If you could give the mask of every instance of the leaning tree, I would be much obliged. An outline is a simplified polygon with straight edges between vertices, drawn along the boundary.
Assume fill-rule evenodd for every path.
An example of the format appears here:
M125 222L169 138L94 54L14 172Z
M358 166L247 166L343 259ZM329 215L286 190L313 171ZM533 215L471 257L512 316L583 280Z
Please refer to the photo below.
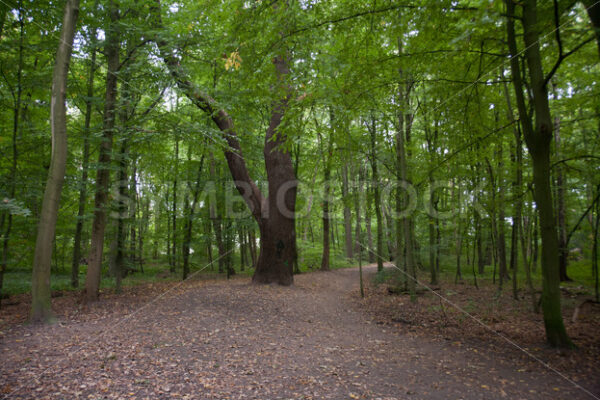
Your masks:
M242 151L233 119L227 111L219 106L217 101L193 82L181 64L176 46L164 36L160 0L156 0L150 8L155 35L153 39L158 47L161 57L178 87L192 103L209 116L222 134L228 145L224 152L227 163L235 185L251 212L259 227L260 235L260 253L253 278L255 283L277 283L283 285L293 284L293 266L296 261L295 210L297 183L291 156L286 147L287 135L280 128L285 113L292 97L292 89L287 80L289 73L289 54L283 46L276 56L272 60L277 78L276 85L272 90L282 94L271 106L271 114L265 137L263 149L268 186L268 192L265 197L251 177Z

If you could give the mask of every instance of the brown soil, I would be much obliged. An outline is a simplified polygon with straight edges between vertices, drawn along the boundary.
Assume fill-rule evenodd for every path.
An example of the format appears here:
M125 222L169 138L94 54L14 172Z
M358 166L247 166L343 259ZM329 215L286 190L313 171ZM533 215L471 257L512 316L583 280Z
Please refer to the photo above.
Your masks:
M367 297L361 300L358 290L358 269L296 275L293 287L252 285L249 278L241 277L228 281L189 281L183 284L167 283L134 288L119 296L106 293L100 302L86 309L79 305L76 295L68 293L53 299L59 322L50 326L34 326L23 324L28 306L26 296L17 299L20 303L0 309L0 396L14 399L288 399L589 399L593 397L504 340L446 305L443 309L432 294L421 295L416 306L405 296L389 296L384 286L367 288ZM545 347L539 322L533 321L521 328L519 323L532 318L513 316L512 323L497 321L492 327L552 366L562 374L596 395L600 394L597 351L598 345L598 320L591 318L596 330L587 341L576 338L582 346L578 351L558 353ZM582 313L578 324L585 324L589 314ZM374 267L368 267L365 275L373 275ZM517 322L517 334L508 326L514 326ZM456 302L465 300L455 295Z

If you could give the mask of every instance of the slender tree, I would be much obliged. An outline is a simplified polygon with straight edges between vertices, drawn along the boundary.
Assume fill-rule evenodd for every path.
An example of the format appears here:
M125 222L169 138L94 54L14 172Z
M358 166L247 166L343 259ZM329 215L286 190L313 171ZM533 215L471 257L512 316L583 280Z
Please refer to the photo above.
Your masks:
M45 322L52 318L50 295L50 276L52 252L52 245L55 238L56 224L67 160L67 130L66 107L67 77L76 27L79 11L79 0L67 0L63 13L63 24L55 60L52 82L50 121L52 133L52 151L49 172L43 199L36 241L33 266L31 320L37 322Z
M91 54L90 58L87 85L87 94L85 102L84 142L79 193L78 212L74 239L73 252L71 275L71 285L76 289L79 285L79 266L81 262L81 245L87 199L87 187L90 151L91 127L91 119L93 111L94 83L95 73L97 69L96 61L97 51L97 32L94 27L90 33L90 48Z
M512 74L512 80L516 95L517 105L527 147L532 159L533 167L534 196L540 220L542 244L542 307L547 340L552 346L563 347L572 347L572 343L567 334L562 318L559 282L558 238L554 213L550 183L550 146L552 139L553 123L550 112L547 85L548 80L543 72L541 60L537 19L537 0L525 0L522 4L522 22L526 61L528 68L529 86L531 91L535 121L535 126L529 115L524 95L524 84L521 78L521 67L519 63L514 20L517 19L514 0L506 0L508 17L506 26L509 49L511 56L510 63Z
M120 55L119 8L115 1L110 0L108 8L109 22L104 50L108 65L106 79L106 88L103 121L103 134L100 146L94 203L95 207L91 235L91 245L88 258L88 267L85 285L85 295L86 301L94 301L98 299L103 256L104 240L104 234L106 227L106 208L108 204L108 195L110 176L109 163L110 165L115 123L115 116L117 96L117 74L120 67Z

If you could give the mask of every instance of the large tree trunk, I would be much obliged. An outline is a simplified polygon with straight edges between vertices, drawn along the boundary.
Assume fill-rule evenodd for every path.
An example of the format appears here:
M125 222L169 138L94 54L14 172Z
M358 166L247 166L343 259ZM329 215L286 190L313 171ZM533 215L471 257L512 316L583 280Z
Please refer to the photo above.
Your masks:
M514 25L515 7L513 0L506 0L508 13L507 28L507 35L511 59L512 78L515 89L518 108L524 131L525 141L533 162L534 199L539 213L542 241L542 308L547 340L552 346L569 347L573 346L566 332L561 311L561 301L558 252L558 239L552 199L552 193L550 183L550 146L552 139L552 120L550 112L546 82L543 72L537 32L537 6L535 0L525 0L522 7L523 11L522 20L526 60L528 67L535 119L535 128L530 119L523 92L524 86L521 80L521 71L517 56L516 38Z
M63 24L57 52L53 75L50 118L52 134L52 150L49 173L44 194L37 236L33 263L31 320L35 322L47 322L52 316L50 294L50 276L52 252L52 245L55 238L55 231L61 194L66 166L67 154L66 97L67 87L67 77L79 10L79 0L68 0L64 7Z
M92 224L91 241L91 246L88 258L88 267L85 286L86 293L85 297L86 301L94 301L98 299L101 275L104 241L104 234L106 226L106 209L108 198L108 190L110 178L110 172L109 165L111 161L111 155L115 121L115 114L117 91L117 74L120 63L119 51L120 41L118 28L119 10L115 2L111 0L109 4L110 19L105 47L105 52L108 66L106 80L106 89L103 122L103 135L100 149L96 183L94 220Z
M264 200L263 211L266 211L266 218L260 217L259 222L259 227L261 234L261 248L259 258L253 278L253 282L264 283L275 282L285 286L293 283L293 265L297 258L294 214L297 190L297 183L290 154L283 147L287 139L286 135L277 132L289 100L289 95L274 105L271 116L271 120L265 136L264 155L268 181L268 197ZM280 83L284 85L283 79L289 73L287 61L283 56L277 56L274 61L276 70Z
M287 286L293 283L293 265L296 259L295 213L296 191L297 183L291 156L283 146L287 140L287 136L278 130L283 116L288 106L291 89L284 80L289 71L286 56L278 55L273 60L279 84L287 94L273 104L270 121L265 137L264 155L268 184L268 197L264 198L254 181L250 177L236 132L233 120L225 110L219 108L215 100L207 94L202 92L189 78L183 69L170 44L158 34L155 39L163 59L180 90L200 109L208 114L222 133L228 145L225 156L236 187L242 196L258 224L261 235L261 248L253 279L257 283L276 283ZM155 27L163 30L160 12L160 1L156 0L155 5L151 10Z

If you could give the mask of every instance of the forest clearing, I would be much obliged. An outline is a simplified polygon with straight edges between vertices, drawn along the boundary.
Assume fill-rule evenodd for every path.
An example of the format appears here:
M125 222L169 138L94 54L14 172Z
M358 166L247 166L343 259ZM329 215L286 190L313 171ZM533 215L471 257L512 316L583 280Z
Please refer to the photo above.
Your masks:
M600 277L598 265L600 211L600 0L0 0L0 396L7 398L384 398L598 398L600 394Z

